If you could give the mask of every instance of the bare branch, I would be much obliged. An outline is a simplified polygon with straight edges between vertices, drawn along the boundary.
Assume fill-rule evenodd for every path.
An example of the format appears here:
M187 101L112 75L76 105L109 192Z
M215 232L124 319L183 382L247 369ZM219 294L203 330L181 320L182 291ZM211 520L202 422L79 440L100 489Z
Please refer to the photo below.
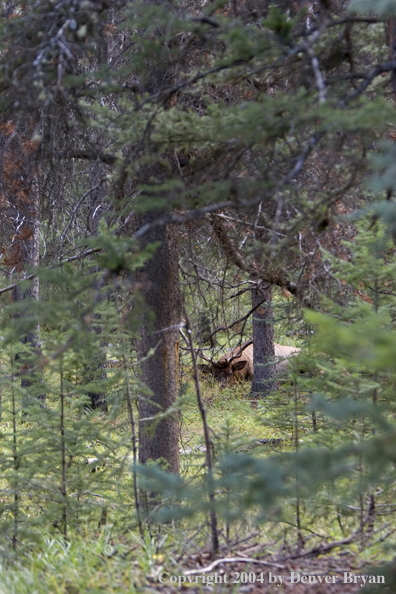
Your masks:
M75 150L61 153L61 157L65 158L69 158L85 160L91 160L95 161L98 160L106 164L111 165L115 163L117 159L115 155L107 153L101 151L89 150Z
M392 61L379 64L372 69L367 75L365 79L354 92L350 94L346 97L340 102L340 108L345 107L348 103L362 94L369 86L374 79L380 74L384 72L388 72L392 71L396 69L396 61Z
M88 256L102 251L102 248L94 248L82 253L63 260L59 263L62 264L78 260ZM38 273L33 273L0 290L0 295L7 292L12 290L21 283L25 281L34 279Z
M185 576L211 572L214 568L223 563L240 563L238 562L247 563L253 563L265 566L275 567L278 569L283 570L287 568L287 566L271 562L258 560L258 559L243 557L236 557L232 558L226 558L218 559L206 567L187 571L183 572Z

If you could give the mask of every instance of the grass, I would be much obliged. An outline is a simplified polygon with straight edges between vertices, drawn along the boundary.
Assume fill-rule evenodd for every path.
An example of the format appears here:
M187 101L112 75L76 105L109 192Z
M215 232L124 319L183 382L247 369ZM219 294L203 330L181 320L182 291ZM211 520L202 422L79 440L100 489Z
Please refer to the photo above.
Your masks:
M161 526L152 526L142 542L136 528L130 462L118 470L128 452L129 429L126 424L126 411L122 408L117 419L98 413L87 417L87 422L104 426L101 434L83 444L86 450L103 456L106 460L104 467L94 474L78 457L72 461L70 481L77 494L79 479L84 486L83 492L72 500L81 505L79 520L70 526L66 542L59 533L59 527L38 521L43 510L26 496L23 504L32 521L36 517L35 541L19 549L21 554L7 557L5 545L0 576L0 593L58 594L142 592L151 590L162 568L179 575L192 552L208 545L209 537L206 513L198 504L194 514ZM343 441L345 436L319 415L320 433L314 433L310 412L304 408L308 397L286 382L281 384L281 390L263 402L250 402L248 384L232 385L222 391L216 382L202 380L202 388L216 461L226 452L254 452L256 460L263 461L293 451L297 445L292 441L296 409L298 413L299 449L304 450L320 443L330 448ZM342 539L355 530L360 520L359 495L359 475L354 467L352 482L348 477L323 485L314 497L308 493L300 496L301 526L308 549L323 541ZM225 517L218 518L224 552L238 550L237 543L256 532L261 543L270 543L266 549L269 553L294 547L297 540L296 517L296 495L285 497L269 507L265 514L255 502L228 525ZM201 418L197 411L193 382L185 377L185 403L181 416L181 455L182 475L190 485L190 505L196 495L205 501L205 496L198 488L204 475L205 454L194 449L204 444ZM392 535L393 517L390 513L393 499L393 484L389 485L376 495L377 509L386 511L384 518L379 515L376 521L376 535L369 547L361 546L357 540L347 548L356 559L366 560L390 558L396 541ZM277 445L258 445L258 439L284 439ZM34 421L21 422L18 431L34 430ZM98 527L105 505L107 517L106 525ZM370 492L367 488L363 495L363 506L367 506L367 499ZM59 459L51 472L59 470ZM3 491L1 505L8 498ZM2 427L5 432L8 420L4 420ZM7 449L3 444L2 454L7 454ZM225 499L225 493L218 493L218 497ZM348 431L349 435L356 429L352 426ZM5 487L4 478L0 486Z
M95 534L75 535L69 543L60 538L45 538L27 561L14 563L11 567L4 564L0 573L0 594L70 594L129 593L142 592L156 576L161 555L157 548L148 535L145 545L133 548L135 539L132 534L129 540L118 539L116 545L110 536L111 530L107 528Z

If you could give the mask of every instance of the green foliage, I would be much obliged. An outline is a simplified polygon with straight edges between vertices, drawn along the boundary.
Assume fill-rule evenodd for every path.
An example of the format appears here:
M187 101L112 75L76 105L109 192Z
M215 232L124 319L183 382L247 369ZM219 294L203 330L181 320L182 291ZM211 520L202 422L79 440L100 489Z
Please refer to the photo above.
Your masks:
M388 18L396 15L396 11L394 3L390 0L351 0L347 8L353 13L368 14L366 13L376 14L382 18Z
M116 506L126 525L133 526L136 520L130 509L133 490L129 471L131 451L131 428L126 419L125 393L127 380L134 393L141 388L134 376L135 358L130 346L136 325L128 311L134 302L134 315L139 316L139 306L128 283L120 285L121 275L127 276L132 269L142 264L156 247L151 245L147 253L133 256L130 240L112 237L105 228L90 244L100 251L96 255L98 265L91 261L91 274L85 278L77 267L69 265L66 270L40 271L40 282L47 285L47 299L28 303L30 315L11 319L4 317L4 329L1 376L2 394L2 424L0 460L2 470L0 519L3 547L10 541L14 548L28 548L39 541L43 532L66 535L69 530L83 530L87 523L100 521L105 509ZM20 336L32 331L32 317L42 328L42 352L20 343ZM92 394L105 393L109 416L90 410ZM106 355L124 361L122 369L107 368ZM20 303L8 313L22 310ZM39 398L45 394L45 407Z
M382 94L383 78L367 79L364 72L387 52L380 26L370 28L355 23L340 31L331 19L307 32L308 24L274 4L257 14L241 3L216 2L199 14L182 3L129 2L105 24L100 3L42 2L32 4L32 13L23 2L14 17L0 24L0 104L10 109L27 137L41 142L43 187L43 228L49 241L42 259L52 264L36 271L41 283L41 299L12 304L2 310L0 474L0 543L5 559L33 555L34 571L21 570L21 579L6 573L2 578L7 591L93 590L91 576L103 590L139 589L146 575L155 575L166 538L178 543L175 532L206 525L208 514L215 509L228 532L259 523L283 536L286 525L300 545L310 532L316 540L367 530L362 520L371 496L387 509L394 495L394 455L395 249L395 209L392 199L375 202L363 190L362 177L369 166L378 172L369 189L377 195L395 188L395 146L387 142L369 162L366 156L382 132L395 124L395 107ZM154 464L141 467L136 463L134 427L127 401L150 396L138 378L135 348L143 315L141 285L132 275L162 248L154 243L141 251L133 233L140 214L157 213L156 225L170 210L178 220L201 219L197 226L180 227L181 276L186 306L201 344L214 358L251 334L251 321L242 320L249 308L252 282L269 278L280 285L274 303L277 342L293 342L283 328L315 327L315 335L276 393L264 402L237 401L249 388L232 386L220 393L213 384L203 382L214 454L213 474L206 473L204 452L186 449L203 446L202 432L192 395L190 353L184 351L182 397L170 412L183 407L183 464L181 477L171 476ZM136 475L139 487L157 494L156 511L146 516L137 584L111 546L109 532L120 548L130 530L137 540ZM350 9L390 18L394 13L390 2L350 2ZM86 202L99 178L101 223L88 227L91 211ZM303 323L299 306L289 306L278 293L291 286L300 300L310 306ZM65 248L87 250L85 261L62 262ZM93 531L108 524L84 556L77 534L94 541ZM13 242L20 226L13 212L3 223ZM214 239L212 213L225 224L225 240ZM348 227L349 242L341 243L335 224ZM214 328L240 322L217 333L217 345L207 343ZM166 535L156 544L149 532L159 525ZM94 408L95 398L106 398L107 411ZM316 524L325 509L327 523L321 534ZM359 223L341 215L358 209ZM63 212L62 197L72 195ZM13 130L3 143L12 146ZM372 83L364 98L363 82ZM114 25L111 41L102 43ZM66 572L61 584L55 574ZM54 207L55 189L61 197Z
M131 557L131 547L137 547L133 539L129 542L113 544L111 533L107 528L103 530L74 537L73 542L67 543L58 537L42 538L39 547L26 566L22 564L12 567L2 566L0 581L0 593L4 594L12 592L18 594L58 592L67 594L81 591L93 594L100 592L141 592L148 588L150 579L157 577L156 565L163 557L163 543L148 536L146 543L146 553Z
M267 27L277 35L282 38L288 38L295 24L291 18L279 7L278 8L275 4L271 4L268 17L263 21L263 26Z

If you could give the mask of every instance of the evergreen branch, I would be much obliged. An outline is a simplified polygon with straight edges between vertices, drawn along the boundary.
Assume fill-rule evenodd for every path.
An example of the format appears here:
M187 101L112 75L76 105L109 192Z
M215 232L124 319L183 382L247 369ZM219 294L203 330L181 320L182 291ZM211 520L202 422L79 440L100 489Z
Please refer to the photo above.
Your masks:
M101 252L103 248L94 248L82 253L68 258L60 262L60 265L84 258L95 253ZM0 295L12 290L20 284L25 281L29 280L33 280L37 275L37 273L33 273L0 290Z
M203 14L198 17L194 17L192 20L193 22L197 22L209 24L213 27L215 28L219 28L220 27L220 23L207 15Z
M374 17L347 17L337 20L335 20L327 24L327 28L329 28L345 24L361 23L372 24L377 24L384 21Z
M322 543L310 550L303 553L294 555L289 558L294 559L305 557L313 556L317 556L321 555L341 546L349 544L354 541L357 536L362 533L365 525L372 519L371 508L369 503L368 511L365 517L359 525L347 538L334 541L324 545Z
M101 151L87 150L75 150L61 153L61 157L68 158L86 160L100 161L106 164L111 165L115 163L118 158L113 154L106 153Z
M12 290L16 287L23 282L27 280L31 280L35 278L36 277L36 273L33 273L6 287L0 290L0 295L2 295L2 294Z
M156 219L145 224L133 236L138 239L142 237L152 229L170 224L181 224L202 218L207 214L210 214L222 209L233 208L239 209L248 208L255 206L265 199L276 193L283 187L291 182L300 172L305 162L312 150L323 136L323 132L314 135L310 138L290 171L276 186L271 194L260 194L249 200L229 200L210 205L200 208L190 210L183 214L168 214L161 218Z
M149 101L152 102L166 102L172 95L185 88L194 84L200 80L204 79L212 74L215 74L234 67L249 63L250 59L243 59L239 58L227 64L221 64L204 71L200 72L188 79L183 81L164 91L160 91L150 97L145 102Z
M359 86L356 90L345 97L339 104L341 108L346 106L349 102L361 95L369 86L374 79L380 74L384 72L387 72L396 70L396 61L391 61L376 65L366 76L365 79Z

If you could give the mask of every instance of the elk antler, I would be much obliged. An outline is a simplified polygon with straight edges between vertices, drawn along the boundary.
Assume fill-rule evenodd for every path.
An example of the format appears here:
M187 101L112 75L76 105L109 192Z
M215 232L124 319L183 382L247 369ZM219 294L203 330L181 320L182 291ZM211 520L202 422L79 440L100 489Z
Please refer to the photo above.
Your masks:
M199 350L196 352L197 356L201 357L201 358L210 363L213 364L213 360L207 357Z
M238 350L228 361L228 363L231 363L234 359L239 358L244 350L253 343L253 339L250 339L241 344Z

